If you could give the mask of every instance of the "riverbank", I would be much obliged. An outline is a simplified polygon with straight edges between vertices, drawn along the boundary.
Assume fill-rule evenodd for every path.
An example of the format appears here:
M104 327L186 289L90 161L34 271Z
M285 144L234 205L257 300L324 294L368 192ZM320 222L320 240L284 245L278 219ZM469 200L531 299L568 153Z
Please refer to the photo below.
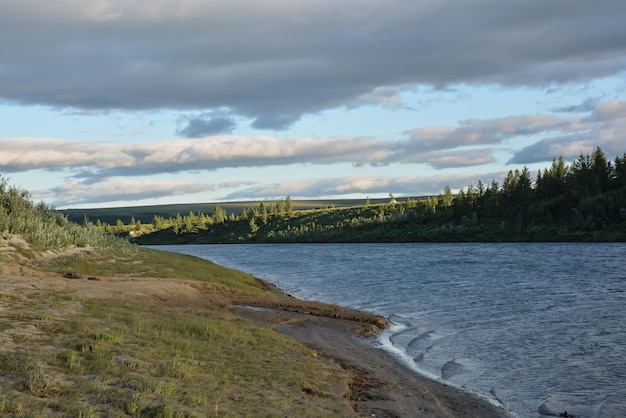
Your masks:
M1 312L5 323L0 339L5 353L2 357L3 408L17 417L35 412L62 415L68 411L96 414L111 410L132 415L140 410L149 413L171 410L204 412L208 416L221 416L219 410L246 416L256 412L282 415L296 411L302 416L453 417L505 417L505 413L487 402L468 393L422 378L407 371L388 354L369 345L386 320L375 315L338 306L295 299L274 290L274 294L252 294L215 285L190 281L153 278L85 276L79 273L60 275L9 265L2 265L0 279L2 290ZM264 343L259 341L243 351L245 358L225 360L225 368L219 378L209 360L183 352L200 331L200 323L215 320L234 325L229 344L254 338L266 340L275 338L250 328L251 336L242 337L241 330L248 322L303 343L309 349L304 351L281 340L269 341L268 346L284 345L275 348L273 354L264 354ZM252 380L251 367L259 367L253 380L241 382L246 392L234 385L221 403L197 399L185 401L183 394L201 389L192 387L191 381L209 373L210 381L231 379L233 375ZM164 326L177 317L171 328L189 327L190 321L198 321L198 327L186 331L184 344L178 336L173 347L178 352L174 359L160 358L158 352L148 353L167 338ZM299 377L292 383L280 381L277 389L266 372L278 379L291 379L299 365L310 361L318 374L321 370L327 382ZM295 394L286 394L280 385L295 386ZM206 350L207 339L198 341L198 348ZM190 363L185 357L194 357L198 359ZM223 344L209 339L209 345ZM171 404L163 403L165 398L171 398Z
M377 417L457 417L496 418L511 417L508 412L475 395L424 377L409 370L390 354L376 346L376 337L388 324L387 320L379 315L335 305L293 298L271 284L264 282L272 292L281 296L280 301L261 297L233 297L231 312L296 340L338 363L353 375L348 392L345 396L358 416Z
M507 412L476 396L455 388L433 381L409 371L388 353L373 346L378 328L358 320L358 313L353 321L334 317L305 314L290 312L275 308L253 308L239 305L231 310L238 315L273 329L284 335L291 337L316 350L322 355L332 359L354 375L347 397L357 415L371 417L454 417L501 418L510 416ZM363 313L366 317L371 314Z

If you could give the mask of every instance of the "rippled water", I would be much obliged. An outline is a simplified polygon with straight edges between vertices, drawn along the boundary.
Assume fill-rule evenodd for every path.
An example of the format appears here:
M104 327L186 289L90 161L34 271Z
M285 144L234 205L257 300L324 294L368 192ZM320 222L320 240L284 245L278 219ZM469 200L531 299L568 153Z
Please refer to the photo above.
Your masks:
M390 319L394 325L380 336L381 346L405 361L408 367L428 376L470 390L506 407L522 418L567 412L578 417L626 417L626 243L587 244L581 243L524 243L519 244L321 244L161 246L157 248L190 254L249 272L300 298L319 300L379 313Z

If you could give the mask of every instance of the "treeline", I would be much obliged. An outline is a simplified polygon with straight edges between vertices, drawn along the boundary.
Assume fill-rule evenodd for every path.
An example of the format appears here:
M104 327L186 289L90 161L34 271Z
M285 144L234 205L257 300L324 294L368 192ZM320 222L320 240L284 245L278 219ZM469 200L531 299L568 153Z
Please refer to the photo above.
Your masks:
M486 220L503 222L507 229L518 232L537 226L552 227L565 226L586 230L597 230L605 228L612 224L622 224L626 219L626 155L616 157L614 162L609 161L600 147L597 147L591 155L580 155L578 159L568 166L562 158L552 160L551 166L539 171L534 178L526 167L521 170L510 170L501 186L493 180L487 187L480 182L475 186L470 185L451 200L444 198L447 206L451 206L451 213L447 218L457 223L478 222Z
M120 219L113 225L97 220L95 224L97 228L106 233L121 235L130 234L135 235L168 229L177 234L195 233L202 230L229 222L250 221L250 224L258 222L266 224L271 217L292 217L297 212L294 208L292 199L288 196L284 199L280 199L274 202L262 202L256 207L244 207L239 214L229 213L218 204L211 214L190 211L187 215L178 214L174 216L166 217L159 215L154 215L151 223L145 224L131 215L130 223L126 224Z
M191 214L167 220L155 218L148 234L135 238L138 243L191 243L296 242L400 242L423 241L501 241L626 240L626 154L611 161L607 159L601 148L597 147L591 155L582 155L569 165L562 158L554 159L551 165L533 175L526 167L510 171L500 184L494 179L487 183L471 184L454 194L447 185L440 195L421 198L396 199L391 195L388 203L371 205L367 199L362 205L348 208L326 208L317 210L295 211L289 198L243 211L241 215L225 216L217 206L214 215Z

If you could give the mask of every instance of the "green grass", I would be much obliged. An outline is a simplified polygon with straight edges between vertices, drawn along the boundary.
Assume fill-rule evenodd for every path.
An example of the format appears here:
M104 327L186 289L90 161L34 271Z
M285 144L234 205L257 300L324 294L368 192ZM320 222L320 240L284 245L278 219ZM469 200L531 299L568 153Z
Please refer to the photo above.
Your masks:
M306 401L308 393L336 395L335 388L349 378L340 366L319 356L313 351L273 331L233 316L225 311L214 312L187 310L137 302L110 300L79 300L81 307L61 319L42 311L50 323L59 323L58 332L50 333L39 330L26 340L18 339L14 350L0 352L0 411L15 416L35 416L49 414L53 416L276 416L331 416L334 412L320 407L313 408ZM52 310L44 304L53 301L57 309L68 303L76 304L62 295L48 295L18 302L22 308Z
M37 286L21 288L11 294L5 288L0 295L0 415L19 417L57 416L68 417L188 417L293 416L312 417L345 415L352 411L340 395L347 390L350 373L332 361L317 355L310 349L271 330L236 317L223 307L228 303L216 303L207 309L159 304L151 300L90 299L60 290L41 290ZM146 277L195 281L198 288L214 289L216 300L229 294L271 295L261 282L248 274L193 257L140 248L123 239L103 234L93 225L79 225L72 223L45 204L33 205L25 191L9 186L0 176L0 244L8 249L2 256L2 267L25 278L32 274L40 280L43 272L62 274L69 279L101 280L107 276L134 278ZM319 397L331 399L318 402Z
M45 270L58 273L78 273L84 276L115 276L152 277L188 280L219 284L239 290L251 293L257 293L266 291L260 281L249 274L244 272L224 267L209 261L186 255L167 252L134 246L131 256L111 254L101 251L94 251L87 253L82 253L55 259L40 266Z

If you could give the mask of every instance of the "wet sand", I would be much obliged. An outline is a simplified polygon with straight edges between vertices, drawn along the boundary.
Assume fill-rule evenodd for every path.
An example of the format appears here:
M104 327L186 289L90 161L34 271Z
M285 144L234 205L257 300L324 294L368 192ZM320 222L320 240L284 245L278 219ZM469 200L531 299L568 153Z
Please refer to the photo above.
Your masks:
M353 378L347 398L357 415L371 417L471 417L482 418L511 417L506 411L477 396L416 374L405 367L389 353L375 346L375 336L386 323L384 319L372 314L336 306L293 300L291 304L264 303L260 300L250 301L255 307L245 303L232 307L232 313L258 323L270 327L283 334L295 339L316 350L321 354L332 359L351 372Z

